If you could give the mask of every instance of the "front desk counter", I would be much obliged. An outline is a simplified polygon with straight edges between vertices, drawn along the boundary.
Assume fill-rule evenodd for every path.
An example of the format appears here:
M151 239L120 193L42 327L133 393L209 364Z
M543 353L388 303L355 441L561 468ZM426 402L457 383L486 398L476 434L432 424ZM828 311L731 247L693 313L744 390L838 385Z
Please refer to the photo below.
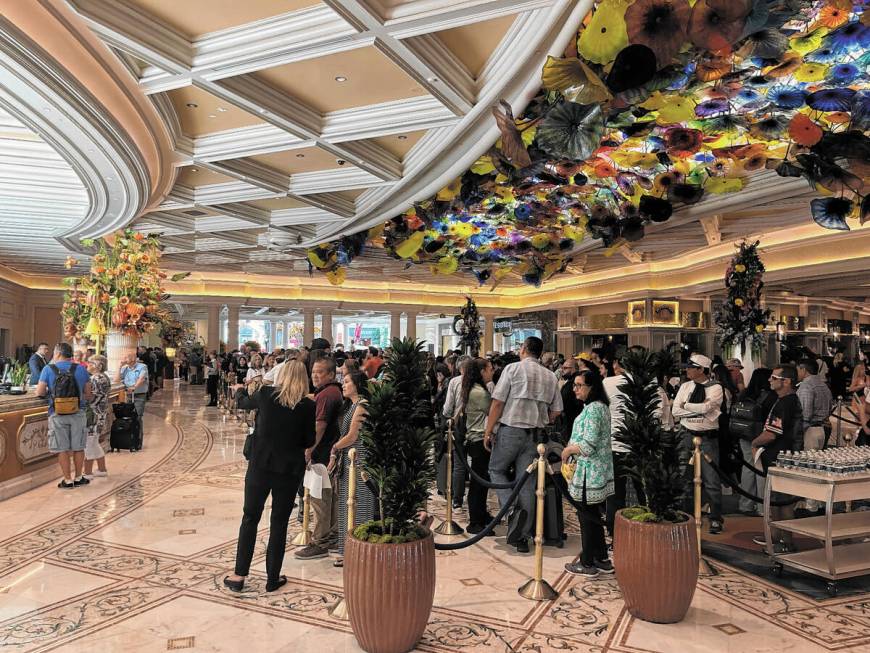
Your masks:
M0 501L50 481L60 479L60 472L55 455L48 451L48 417L46 400L36 396L33 388L25 395L0 395ZM111 422L111 413L100 439L107 448ZM110 398L110 404L117 400L118 388L113 388Z

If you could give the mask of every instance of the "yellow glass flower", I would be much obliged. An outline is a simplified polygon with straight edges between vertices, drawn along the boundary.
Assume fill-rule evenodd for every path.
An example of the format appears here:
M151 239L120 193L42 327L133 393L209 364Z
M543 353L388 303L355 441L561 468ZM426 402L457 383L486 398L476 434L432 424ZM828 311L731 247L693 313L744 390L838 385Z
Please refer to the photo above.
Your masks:
M805 82L822 81L827 75L829 66L817 63L803 63L794 73L794 79L801 82Z
M658 115L655 121L659 124L681 123L695 118L695 103L691 98L679 95L666 96L665 102L658 111Z
M408 258L418 252L424 241L424 231L416 231L409 237L400 243L395 248L395 253L400 257L404 259Z
M744 304L744 300L740 298L736 298L734 301L734 304L739 307L742 307Z
M737 264L735 267L735 271L739 273L742 273L746 271L746 269L745 265L741 264Z
M723 194L735 192L741 190L745 185L745 179L738 177L710 177L704 185L705 191L715 194Z
M761 333L762 333L764 329L764 325L762 324L757 324L755 328L756 332Z
M789 48L796 51L803 55L817 49L821 46L822 39L829 31L825 28L817 29L812 32L799 35L792 37L789 42Z
M435 265L431 266L431 270L433 274L451 275L458 269L458 261L451 256L445 256L440 258Z
M626 7L631 3L624 0L604 0L594 12L591 19L581 34L578 40L578 52L589 61L600 64L607 64L614 60L617 54L628 45L628 39L624 17Z

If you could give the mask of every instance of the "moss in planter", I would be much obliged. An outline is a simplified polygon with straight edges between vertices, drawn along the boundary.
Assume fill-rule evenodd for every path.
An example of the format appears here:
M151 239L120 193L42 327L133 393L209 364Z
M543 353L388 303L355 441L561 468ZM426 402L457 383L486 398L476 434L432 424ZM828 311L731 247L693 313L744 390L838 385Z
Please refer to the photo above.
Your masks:
M414 541L425 538L429 534L428 530L419 525L415 525L403 529L396 533L391 534L392 520L388 518L382 522L379 520L374 520L363 523L354 529L353 535L356 539L370 543L391 544L400 544Z
M685 521L689 518L686 514L679 512L670 513L664 517L657 515L649 510L647 506L634 506L621 511L622 515L629 520L638 522L661 523L680 523Z

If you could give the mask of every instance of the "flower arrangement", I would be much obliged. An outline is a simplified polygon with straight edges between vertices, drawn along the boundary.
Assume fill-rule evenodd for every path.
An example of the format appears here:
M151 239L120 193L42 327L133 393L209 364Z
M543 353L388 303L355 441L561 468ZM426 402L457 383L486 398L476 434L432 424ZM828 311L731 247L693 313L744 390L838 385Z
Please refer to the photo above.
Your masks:
M159 268L160 246L157 237L127 229L102 238L81 241L84 246L94 248L90 272L85 276L65 278L64 282L68 289L64 297L62 312L65 334L71 338L80 338L96 331L115 329L123 331L126 335L137 336L150 332L169 320L168 313L160 304L168 297L164 292L163 283L168 275ZM183 273L172 276L172 281L179 281L190 273ZM70 258L66 263L69 269L76 261Z
M745 343L751 347L752 352L757 354L763 349L765 342L764 330L770 319L771 311L761 306L762 279L765 268L758 254L757 248L760 242L750 244L743 242L738 246L738 251L729 264L725 276L725 282L727 297L721 308L716 312L715 319L717 340L727 355L731 354L735 346Z
M187 344L191 341L194 334L192 322L184 322L172 317L168 317L161 325L160 330L160 337L166 346L177 346Z

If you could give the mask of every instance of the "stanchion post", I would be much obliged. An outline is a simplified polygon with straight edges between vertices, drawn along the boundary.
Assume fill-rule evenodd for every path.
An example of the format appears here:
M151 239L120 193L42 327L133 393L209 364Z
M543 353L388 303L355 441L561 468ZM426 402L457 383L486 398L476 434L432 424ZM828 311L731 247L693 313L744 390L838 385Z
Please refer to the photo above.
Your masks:
M445 494L447 506L445 519L439 526L434 529L434 532L443 535L461 535L465 530L457 524L453 519L453 489L452 484L453 448L453 420L448 420L447 436L446 447L447 445L446 460L446 490Z
M547 447L543 444L539 444L537 448L538 453L537 468L536 498L535 545L535 566L534 577L531 578L518 589L518 593L524 598L536 601L552 600L558 596L558 592L543 578L543 551L544 529L544 502L545 492L546 460L545 455Z
M699 559L699 576L709 576L717 574L716 570L703 558L702 549L702 470L701 472L702 458L701 448L702 438L699 436L695 436L692 441L694 449L693 455L694 493L694 513Z
M306 546L310 544L312 539L312 534L309 528L310 524L310 492L308 488L304 488L303 507L303 516L302 531L291 541L291 545L296 546Z
M356 450L352 449L348 452L349 464L349 474L347 506L347 520L346 525L347 531L346 536L350 536L355 526L355 515L356 473ZM330 616L336 619L345 621L349 620L349 616L345 599L343 597L329 612Z

